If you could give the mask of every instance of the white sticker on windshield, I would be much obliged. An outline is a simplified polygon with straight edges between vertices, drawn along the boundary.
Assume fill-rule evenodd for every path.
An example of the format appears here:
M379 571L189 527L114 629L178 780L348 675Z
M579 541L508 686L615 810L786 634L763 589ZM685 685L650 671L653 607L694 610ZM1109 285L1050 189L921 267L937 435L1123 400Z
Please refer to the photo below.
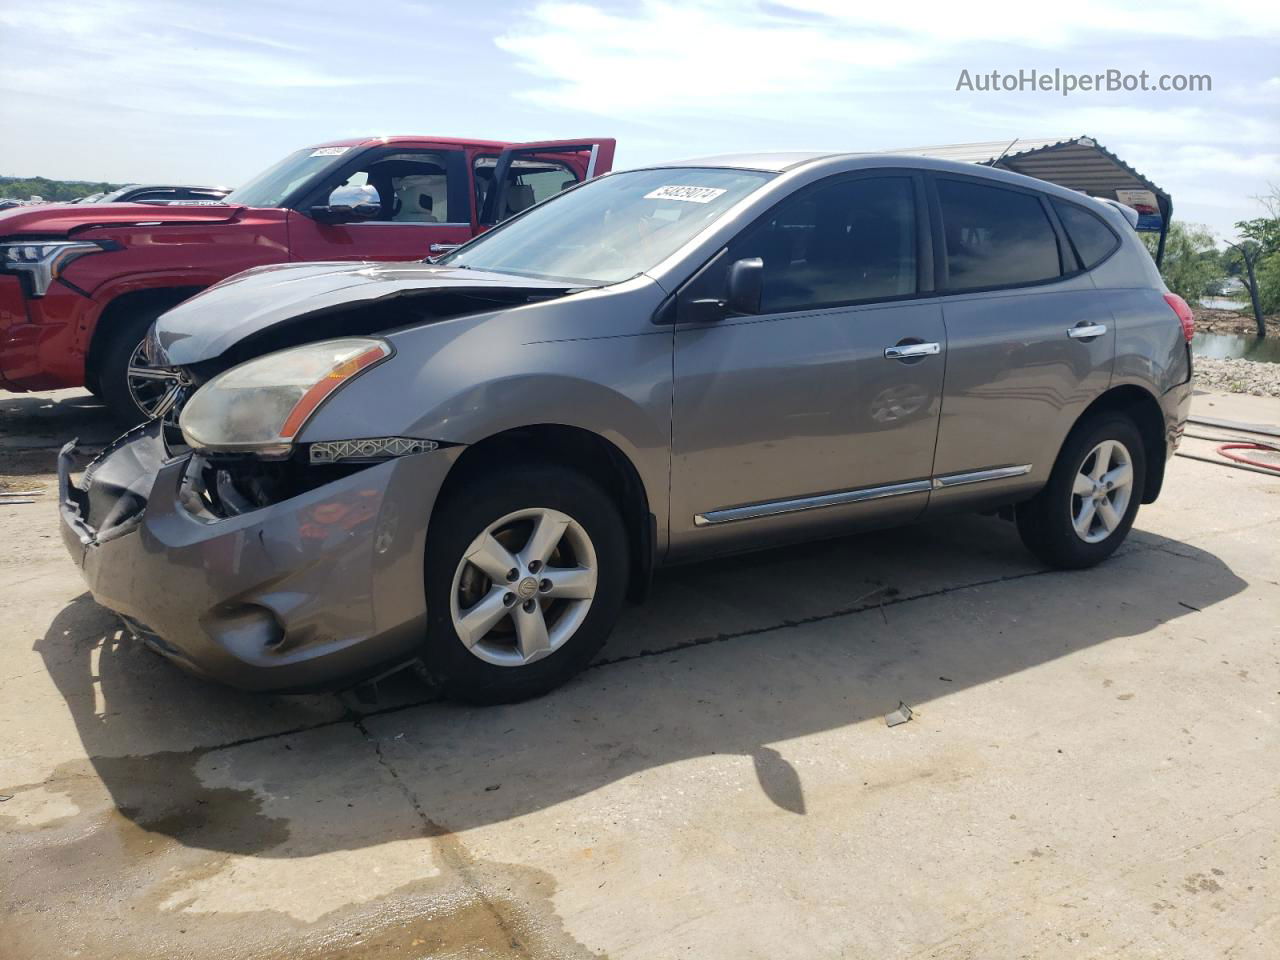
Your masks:
M643 199L668 200L674 200L697 203L708 203L726 192L726 189L705 187L674 185L667 185L658 188L645 195Z
M310 154L311 157L318 157L339 156L346 152L349 148L348 146L331 146L327 147L319 147Z

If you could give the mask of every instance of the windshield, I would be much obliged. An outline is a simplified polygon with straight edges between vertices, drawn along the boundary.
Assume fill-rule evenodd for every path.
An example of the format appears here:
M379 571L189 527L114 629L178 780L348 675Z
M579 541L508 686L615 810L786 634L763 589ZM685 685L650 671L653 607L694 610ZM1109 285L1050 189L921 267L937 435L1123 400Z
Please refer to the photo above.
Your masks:
M307 148L291 154L227 195L222 202L233 205L241 205L253 207L281 207L288 197L320 171L339 162L340 158L354 148L342 146Z
M598 179L536 207L518 219L494 229L438 263L527 276L600 284L615 283L651 269L751 192L773 177L768 173L717 168L668 168L615 174Z
M134 189L136 185L131 184L119 188L113 191L103 194L99 194L94 197L89 197L85 198L85 202L107 203L116 201L121 196L125 193Z

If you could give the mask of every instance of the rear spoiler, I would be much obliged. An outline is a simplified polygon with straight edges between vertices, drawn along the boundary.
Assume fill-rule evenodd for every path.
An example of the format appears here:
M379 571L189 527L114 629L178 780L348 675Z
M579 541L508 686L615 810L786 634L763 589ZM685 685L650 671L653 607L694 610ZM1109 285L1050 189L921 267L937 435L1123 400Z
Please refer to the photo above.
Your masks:
M1110 198L1092 197L1098 202L1109 206L1118 210L1129 224L1136 231L1139 218L1138 210Z

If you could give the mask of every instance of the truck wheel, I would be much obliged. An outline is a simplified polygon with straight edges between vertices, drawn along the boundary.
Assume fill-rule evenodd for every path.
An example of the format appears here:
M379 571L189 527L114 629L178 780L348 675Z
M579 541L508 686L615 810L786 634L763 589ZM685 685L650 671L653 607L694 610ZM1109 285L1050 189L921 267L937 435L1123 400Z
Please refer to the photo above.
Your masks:
M162 370L149 368L142 356L143 341L151 325L158 316L170 308L171 304L142 307L123 320L115 322L100 353L96 374L100 395L116 418L123 424L132 425L166 413L177 398L179 383L176 377Z
M604 643L619 614L627 585L629 557L625 529L615 504L596 484L574 471L553 466L527 466L506 470L468 485L464 495L455 495L438 505L430 527L425 568L428 624L424 661L449 696L475 703L513 702L546 693L584 668Z
M1017 506L1017 528L1026 547L1047 565L1067 569L1088 568L1109 557L1125 539L1134 521L1142 499L1146 468L1145 449L1140 433L1131 419L1121 414L1105 413L1078 424L1065 441L1047 485L1031 500Z

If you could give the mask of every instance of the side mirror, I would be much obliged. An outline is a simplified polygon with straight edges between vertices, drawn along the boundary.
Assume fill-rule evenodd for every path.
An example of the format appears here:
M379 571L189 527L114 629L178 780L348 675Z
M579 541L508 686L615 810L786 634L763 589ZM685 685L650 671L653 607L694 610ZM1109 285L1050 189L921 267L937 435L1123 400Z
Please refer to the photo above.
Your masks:
M682 313L681 320L685 322L714 322L733 315L751 315L759 313L763 286L763 260L757 257L740 259L730 265L727 272L724 299L714 298L704 298L688 301L681 308Z
M728 269L726 308L731 314L758 314L760 309L763 286L763 275L764 265L761 257L738 259Z
M380 216L382 208L380 196L376 188L370 185L358 186L343 185L333 190L326 205L312 207L310 212L313 218L320 222L332 224L370 220Z

